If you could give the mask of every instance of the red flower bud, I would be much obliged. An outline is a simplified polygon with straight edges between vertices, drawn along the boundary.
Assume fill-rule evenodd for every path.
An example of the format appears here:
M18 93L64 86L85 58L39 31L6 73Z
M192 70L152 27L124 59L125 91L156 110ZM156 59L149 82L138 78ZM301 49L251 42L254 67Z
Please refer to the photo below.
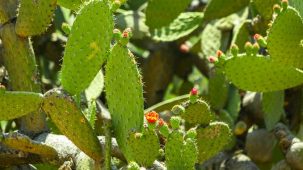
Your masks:
M223 54L224 53L220 50L218 50L217 53L216 53L218 58L220 58Z
M192 95L197 95L198 93L198 89L196 88L192 88L191 92L189 93Z
M122 33L123 38L128 38L129 37L129 33L125 31Z
M210 63L215 63L217 60L217 58L213 56L210 56L208 59Z
M255 40L259 40L262 36L259 34L255 34L254 37Z
M149 123L154 124L159 118L159 116L157 112L153 111L150 112L145 114L145 117L148 122Z
M182 44L181 44L179 48L181 52L186 53L188 53L190 50L189 46L185 43L184 43Z

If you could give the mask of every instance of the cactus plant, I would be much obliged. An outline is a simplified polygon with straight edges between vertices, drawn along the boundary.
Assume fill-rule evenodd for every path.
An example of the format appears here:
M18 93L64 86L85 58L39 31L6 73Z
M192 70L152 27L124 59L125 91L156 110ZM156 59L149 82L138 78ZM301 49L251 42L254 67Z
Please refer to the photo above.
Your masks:
M56 0L39 1L23 0L25 1L21 1L20 6L18 12L18 17L16 23L16 27L15 29L17 34L22 37L26 37L36 35L38 35L46 31L52 19L53 13L56 7ZM34 11L31 9L35 8L36 10Z
M63 61L61 77L61 81L62 85L66 90L72 94L78 94L87 88L94 77L96 76L102 65L105 61L108 53L112 36L113 24L113 20L109 5L103 1L93 1L81 9L73 25L65 50ZM100 18L95 21L86 19L92 17Z

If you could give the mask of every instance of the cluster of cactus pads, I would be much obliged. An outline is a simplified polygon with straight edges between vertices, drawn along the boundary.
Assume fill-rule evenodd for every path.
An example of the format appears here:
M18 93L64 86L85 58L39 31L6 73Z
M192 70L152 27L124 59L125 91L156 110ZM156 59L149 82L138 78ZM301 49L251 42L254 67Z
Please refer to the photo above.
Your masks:
M202 55L218 55L207 59L216 66L209 79L209 96L205 98L199 96L197 88L192 88L188 95L180 100L174 100L144 110L143 80L134 55L128 48L133 32L130 28L118 30L114 14L126 1L119 0L0 0L0 34L1 42L0 55L9 76L8 87L0 85L0 121L16 120L20 131L11 133L0 133L0 167L6 167L17 164L32 163L42 163L51 164L64 169L110 169L116 158L125 163L121 169L138 170L143 167L173 170L193 170L229 147L235 140L233 133L238 136L245 134L247 127L246 122L237 120L241 100L237 89L264 93L262 101L264 111L269 114L279 113L280 117L275 116L273 121L271 116L264 121L268 129L273 130L286 158L276 165L276 169L303 169L302 142L291 135L287 128L280 124L274 126L280 119L283 109L284 95L283 90L303 84L303 59L303 3L299 0L291 0L291 6L287 0L269 0L265 2L261 0L209 0L202 12L185 12L192 0L149 0L145 10L145 24L148 28L148 35L152 40L166 42L174 41L187 36L191 37L181 45L180 50L187 53L194 50L201 37ZM52 89L46 92L41 86L35 55L31 38L45 33L51 24L57 5L75 11L76 16L71 27L64 22L62 29L68 37L64 51L60 74L61 87ZM259 30L263 31L266 24L270 25L267 31L254 35L251 43L248 38L250 33L248 29L249 21L243 21L234 33L233 45L225 48L226 54L219 50L214 54L214 50L221 47L222 30L228 28L231 23L226 21L222 24L219 19L239 11L252 3L264 21ZM107 110L100 106L97 99L104 90L106 103L110 115L106 115ZM49 122L53 123L62 135L51 134L47 126ZM98 136L100 129L95 124L97 117L102 120L103 136ZM207 40L212 36L216 38L212 43ZM251 152L247 141L248 156ZM198 31L205 26L204 30L196 35Z
M80 1L64 1L48 0L44 1L23 0L17 5L17 1L11 0L7 3L1 0L0 7L1 29L0 33L3 46L3 58L10 77L9 87L14 91L9 91L1 85L0 100L0 120L20 119L28 129L21 129L25 134L38 139L43 130L35 133L35 129L42 129L38 126L44 126L45 113L60 131L64 135L85 154L95 161L94 166L100 166L110 156L111 151L104 151L90 122L85 116L77 101L89 87L96 75L100 77L101 66L105 64L105 81L106 97L111 118L113 133L122 152L129 164L129 169L137 169L141 166L150 167L164 149L166 164L168 169L194 169L195 163L202 162L218 153L230 141L231 132L227 124L220 122L214 122L215 118L207 103L198 98L197 89L192 91L189 100L181 105L173 106L174 117L170 118L169 123L163 121L156 112L149 112L144 115L142 79L133 55L126 46L132 33L130 29L125 29L122 33L114 27L114 21L113 12L119 3L115 2L96 0L84 2ZM53 89L43 94L39 82L34 53L31 42L30 37L44 33L51 22L54 11L57 3L72 9L80 9L70 31L66 31L69 35L64 54L62 68L60 77L62 88L58 89ZM54 160L60 156L55 147L41 141L37 141L19 133L13 134L2 134L2 145L28 153L40 155L46 160ZM161 148L159 143L160 135L165 139L165 147ZM77 164L77 168L91 168L91 164L85 165ZM188 130L179 128L181 123L186 123ZM184 1L184 4L177 9L182 11L188 3ZM106 138L106 143L110 143L112 138ZM155 10L151 2L150 10ZM49 161L55 164L61 161ZM171 19L175 17L176 13L171 15ZM163 21L164 24L170 21ZM105 149L110 150L111 146Z

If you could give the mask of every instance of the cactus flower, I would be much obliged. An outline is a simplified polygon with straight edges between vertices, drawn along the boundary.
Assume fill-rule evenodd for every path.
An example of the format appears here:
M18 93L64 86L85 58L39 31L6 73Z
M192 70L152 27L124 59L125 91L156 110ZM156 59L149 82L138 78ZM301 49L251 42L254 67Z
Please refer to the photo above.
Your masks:
M217 62L217 58L213 56L210 56L208 59L210 63L216 63Z
M153 124L159 119L159 114L157 112L153 111L147 113L146 112L145 117L148 122L148 123Z
M192 95L197 95L198 93L198 89L196 88L192 88L191 92L189 93Z
M191 89L189 97L190 103L192 103L192 104L197 102L198 98L198 89L196 88L192 88L192 91Z
M180 45L179 50L184 53L188 53L190 51L190 47L185 43L184 43Z

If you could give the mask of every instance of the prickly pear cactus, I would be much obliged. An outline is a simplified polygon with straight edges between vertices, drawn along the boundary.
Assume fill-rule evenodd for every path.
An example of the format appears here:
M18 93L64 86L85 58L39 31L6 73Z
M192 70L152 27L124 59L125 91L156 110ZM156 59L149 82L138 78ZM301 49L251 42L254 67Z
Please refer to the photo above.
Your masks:
M185 112L183 113L181 113L181 117L187 122L191 124L207 124L212 120L214 120L214 116L213 113L210 112L210 108L208 104L204 101L200 100L196 100L198 101L194 103L186 102L185 105Z
M179 169L183 169L194 170L194 166L197 159L197 147L195 141L195 139L187 138L184 142L184 139L182 131L178 130L174 130L169 134L165 148L165 153L167 169L170 170Z
M44 99L42 105L43 110L44 110L56 125L61 132L65 135L78 147L89 156L95 160L100 162L103 157L102 154L102 149L98 139L89 123L81 111L77 106L75 102L72 97L62 90L58 89L54 89L44 94Z
M84 4L84 2L88 2L90 0L57 0L59 5L72 10L79 10L82 4Z
M303 83L303 79L302 72L295 68L282 65L276 63L266 57L261 55L253 56L248 56L246 54L242 55L237 56L239 57L234 57L227 60L224 67L225 73L229 81L230 81L239 88L244 90L265 92L281 90L299 85Z
M152 30L166 26L168 26L173 20L177 18L180 13L185 11L185 10L189 5L191 1L192 0L148 0L148 5L146 9L146 25L150 28L148 29Z
M286 10L282 10L273 22L272 27L270 28L267 41L268 41L268 51L273 61L278 62L284 65L291 66L298 68L303 68L303 59L302 61L303 53L303 49L301 40L303 39L303 22L301 17L297 10L289 6Z
M210 20L219 18L227 16L242 9L249 4L250 0L210 0L207 5L204 12L205 14L205 18L206 20Z
M268 20L271 19L274 11L273 12L273 7L274 5L279 3L281 1L279 0L266 0L268 1L260 0L253 0L252 2L256 9L260 14L263 17Z
M21 150L22 151L36 154L42 156L50 158L48 159L54 158L58 156L56 150L53 148L41 142L37 142L29 138L28 136L20 134L18 132L14 132L9 134L1 136L1 143L12 148Z
M19 90L40 92L40 87L38 83L38 74L35 60L35 56L30 40L27 38L21 38L15 34L15 28L13 24L7 24L1 29L0 34L4 49L3 53L3 57L4 63L7 69L10 74L10 83L14 90Z
M1 92L0 93L0 120L9 120L17 118L25 115L30 113L38 111L42 102L42 95L38 93L26 92L15 92L3 91Z
M18 15L16 23L16 33L20 36L25 37L29 36L38 35L46 31L52 20L53 13L56 7L56 0L24 0L20 1L20 6L18 10Z
M149 128L144 128L143 132L142 133L130 132L127 142L128 147L130 147L133 161L137 162L138 164L143 166L146 167L150 167L159 155L159 151L160 147L159 140L157 134L152 130L147 129Z
M227 101L228 97L228 93L229 85L225 78L224 74L220 73L216 72L218 73L214 73L209 79L209 101L212 108L217 109L222 109L225 105Z
M208 159L214 156L226 146L231 140L231 131L226 123L220 122L213 122L208 125L209 126L203 127L199 127L197 130L197 143L199 154L198 158L199 162L203 162Z
M18 3L18 0L9 0L3 1L5 0L1 0L0 3L0 23L2 24L6 22L12 18L16 16L16 11Z
M133 160L131 155L132 150L127 144L127 139L129 134L132 130L136 131L140 131L142 129L144 113L143 98L143 92L141 78L133 54L125 47L120 44L116 44L112 49L106 66L105 79L105 84L106 96L110 113L111 113L114 133L116 135L117 141L123 152L128 160Z
M158 29L152 30L150 30L152 38L157 41L173 41L190 34L191 33L199 27L203 20L203 13L199 12L184 12L179 15L176 19L167 26Z
M111 11L109 6L106 1L94 0L89 3L82 8L77 16L70 33L66 46L64 54L62 69L61 74L61 81L63 88L72 94L78 94L86 89L97 74L107 57L110 44L112 36L113 24L113 19ZM94 18L96 19L89 19Z

